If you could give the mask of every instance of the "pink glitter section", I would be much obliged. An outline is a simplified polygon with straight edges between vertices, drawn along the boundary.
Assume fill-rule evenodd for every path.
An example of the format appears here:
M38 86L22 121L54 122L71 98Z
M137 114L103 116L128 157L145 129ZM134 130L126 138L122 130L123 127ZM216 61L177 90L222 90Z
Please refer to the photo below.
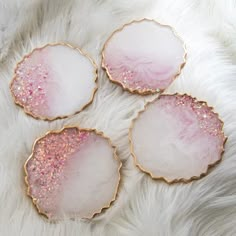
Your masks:
M51 133L47 135L41 139L35 144L33 153L30 159L26 164L27 178L28 183L29 187L29 193L32 198L36 200L36 204L39 209L46 215L50 218L53 216L56 211L57 207L57 203L58 195L62 189L61 182L67 177L63 174L68 162L72 158L74 153L78 152L88 139L90 135L90 131L80 131L76 128L68 128L59 133Z
M185 124L189 126L195 122L195 118L198 122L199 128L204 132L212 136L217 136L224 137L222 130L223 128L223 123L219 120L218 115L213 112L212 108L208 107L206 103L198 101L194 98L187 95L162 95L158 102L159 106L169 114L174 115L179 117ZM192 115L195 114L195 116Z
M141 91L150 91L163 90L168 87L171 83L173 79L173 71L172 67L166 68L159 66L158 67L159 63L151 60L145 59L144 56L141 59L137 57L132 58L132 57L119 54L119 56L111 55L112 53L107 52L107 60L105 57L105 66L108 71L110 75L112 80L116 81L123 85L124 88L128 88L132 91L136 90Z
M45 61L48 52L44 49L40 49L33 52L21 62L18 65L15 72L16 76L13 81L11 87L12 92L15 98L16 102L23 106L26 112L30 113L36 116L36 117L40 116L44 116L48 113L49 109L47 102L48 85L52 77L52 73L48 65Z

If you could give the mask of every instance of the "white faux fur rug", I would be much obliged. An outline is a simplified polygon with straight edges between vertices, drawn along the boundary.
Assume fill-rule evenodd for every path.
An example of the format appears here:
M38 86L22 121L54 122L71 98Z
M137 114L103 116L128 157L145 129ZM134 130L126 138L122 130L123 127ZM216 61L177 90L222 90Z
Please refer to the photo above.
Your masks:
M188 236L236 235L236 149L234 145L236 141L236 20L236 0L95 0L0 0L0 139L0 236L30 235L42 235L123 236L159 235ZM148 176L141 173L134 167L128 146L128 129L131 121L149 98L132 95L115 85L110 83L102 69L99 73L99 90L92 105L80 114L70 118L49 123L36 120L24 114L22 110L14 105L9 90L9 85L15 65L25 53L30 52L33 48L52 42L64 41L80 47L94 58L97 64L101 64L101 47L111 32L126 22L144 17L153 18L163 23L173 25L186 42L188 53L187 63L181 75L166 92L171 93L177 92L190 94L212 105L225 123L225 132L228 137L225 154L221 163L206 177L189 184L176 184L170 186L161 181L154 181ZM118 148L120 157L123 161L122 182L118 198L111 208L91 221L70 220L53 224L38 214L31 201L26 195L26 187L24 183L23 164L30 154L33 141L50 129L59 129L65 125L78 125L82 127L95 128L104 132Z

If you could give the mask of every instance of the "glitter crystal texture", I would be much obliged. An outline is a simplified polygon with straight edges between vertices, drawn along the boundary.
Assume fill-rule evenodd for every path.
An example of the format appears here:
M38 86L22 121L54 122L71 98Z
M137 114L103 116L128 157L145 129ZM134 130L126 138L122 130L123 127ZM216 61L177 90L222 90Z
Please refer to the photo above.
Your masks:
M182 41L169 26L162 25L154 21L145 19L140 21L135 21L114 32L105 44L103 52L103 65L111 81L121 84L124 89L142 94L154 93L159 92L167 88L173 80L180 72L185 63L186 57L185 49Z
M187 95L174 95L173 97L171 96L162 96L160 101L162 104L163 109L165 109L165 106L169 108L166 109L167 113L170 107L170 103L171 104L176 107L179 111L180 113L183 108L187 110L192 111L194 112L198 121L198 125L201 130L213 136L219 135L222 136L222 134L223 122L220 121L217 114L213 112L211 108L207 106L206 102L197 101L196 99L191 97Z
M92 130L81 130L75 127L62 129L62 131L49 133L35 143L33 153L25 164L26 178L26 182L28 186L28 194L32 197L33 201L40 213L44 214L50 219L61 219L67 217L72 217L91 218L95 213L99 213L106 203L114 200L114 189L116 194L120 176L119 174L120 162L114 158L114 147L112 147L106 138ZM96 201L93 200L93 192L96 192Z
M63 173L68 161L70 161L70 157L81 148L84 143L89 136L89 132L82 131L78 132L77 129L69 128L71 129L66 129L59 134L53 133L49 134L44 138L38 141L35 146L33 155L26 165L26 169L28 173L27 181L30 187L29 189L29 193L32 197L36 199L37 206L40 208L53 210L55 211L57 206L56 197L59 193L61 187L61 183L65 177ZM46 211L45 212L50 218L52 213Z
M150 174L154 178L159 179L163 179L170 183L180 181L187 182L193 179L197 179L208 171L209 167L219 162L222 156L226 139L223 132L223 123L219 118L217 114L213 112L211 107L208 107L206 103L197 100L187 95L163 95L149 105L145 109L134 122L130 132L132 152L138 167L145 172Z
M33 55L31 55L31 59L25 58L25 60L19 64L15 71L16 77L13 83L11 88L14 95L16 99L21 105L25 107L26 111L31 112L35 114L41 113L44 111L49 109L47 102L47 83L50 83L50 78L52 78L52 72L45 61L46 55L42 56L42 55L39 51L35 51Z

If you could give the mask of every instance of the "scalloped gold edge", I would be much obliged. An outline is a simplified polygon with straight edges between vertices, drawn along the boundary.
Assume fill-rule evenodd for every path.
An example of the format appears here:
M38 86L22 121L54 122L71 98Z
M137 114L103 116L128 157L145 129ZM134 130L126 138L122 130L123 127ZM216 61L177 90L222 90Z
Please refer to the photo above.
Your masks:
M110 81L121 86L124 90L129 92L132 93L142 95L148 95L160 93L164 92L173 82L181 73L181 72L185 65L187 60L187 50L186 45L183 40L172 26L164 24L161 23L153 19L144 18L140 20L134 20L124 25L113 32L105 42L105 43L102 50L102 61L101 66L105 71ZM182 43L182 44L184 51L183 62L179 67L179 68L178 72L174 75L170 84L167 88L163 89L159 89L155 90L151 89L142 89L144 90L132 89L127 87L122 83L113 79L108 69L105 65L105 52L107 45L111 39L116 33L120 32L127 26L131 25L134 23L144 22L142 21L153 22L159 26L163 26L169 28L173 33Z
M153 100L149 102L147 102L142 110L138 112L137 116L132 120L129 130L129 143L131 154L133 158L134 164L136 166L143 172L150 175L153 180L161 180L167 183L167 184L182 183L188 183L194 180L196 180L200 179L205 176L210 172L211 168L215 166L221 162L225 149L225 145L228 138L224 133L223 129L224 125L224 122L219 118L219 114L215 112L213 107L207 105L207 102L199 100L198 101L196 97L191 96L186 93L182 94L177 93L173 94L165 94L161 95ZM132 131L135 121L139 118L142 113L146 111L147 107L151 104L156 102L160 97L161 96L175 96L177 95L182 97L184 96L188 96L192 98L196 101L202 104L204 104L217 116L219 120L222 125L222 129L221 133L223 134L224 138L223 144L221 148L220 159L215 162L208 165L206 171L202 173L198 176L193 176L189 179L187 179L183 178L170 180L165 177L161 176L156 176L150 171L149 171L140 165L134 152L132 137Z
M53 121L59 119L64 119L75 115L79 113L89 106L93 101L98 88L97 79L98 81L98 68L96 64L92 58L86 53L85 53L78 47L73 46L70 44L62 42L57 42L59 43L49 43L41 47L34 48L31 52L23 56L22 60L17 63L14 70L14 74L13 78L10 83L9 87L15 104L22 108L26 114L38 120L51 121ZM35 51L39 51L49 46L50 47L57 46L59 45L71 48L71 49L76 50L83 56L84 56L90 61L94 68L94 75L95 75L94 79L95 87L92 94L90 99L80 110L68 115L63 116L59 116L52 118L45 116L38 116L27 110L26 109L24 105L18 101L17 101L12 89L12 84L13 86L14 80L18 77L16 73L18 66L26 59L30 57Z
M67 129L76 129L79 131L85 131L92 132L101 137L107 140L109 145L111 146L114 151L113 152L113 156L115 160L119 162L118 171L118 178L117 183L113 197L108 204L104 206L99 210L91 214L90 216L86 217L81 217L81 219L85 219L89 220L91 219L102 212L103 210L108 209L111 205L116 199L118 194L119 187L121 179L121 173L122 163L117 154L117 146L113 145L110 138L104 135L104 133L95 129L84 128L80 128L77 126L64 126L62 129L58 130L51 130L47 132L42 136L36 139L33 144L32 151L31 155L29 157L26 161L24 165L24 169L25 175L24 179L27 187L27 194L32 200L32 201L38 212L40 214L44 216L51 221L56 222L65 219L61 219L53 220L55 219L50 219L46 213L45 213L38 207L37 202L37 198L34 198L30 193L30 188L31 190L28 180L28 176L27 165L29 161L30 161L34 154L36 144L41 140L43 139L50 134L58 134L62 132ZM69 217L70 219L74 219L77 217L75 216L73 217Z

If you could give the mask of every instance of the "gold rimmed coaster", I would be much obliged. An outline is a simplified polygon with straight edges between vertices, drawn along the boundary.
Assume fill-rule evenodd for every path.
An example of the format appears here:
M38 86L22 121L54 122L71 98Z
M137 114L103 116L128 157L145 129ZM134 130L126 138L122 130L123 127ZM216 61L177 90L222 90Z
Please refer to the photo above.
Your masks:
M58 43L54 44L48 44L43 47L34 49L31 53L25 56L17 65L15 71L15 75L10 85L10 89L15 102L15 103L23 108L25 112L35 118L45 120L54 120L60 118L65 118L79 112L92 102L95 93L97 89L97 67L92 59L87 55L83 53L80 49L64 43Z
M102 54L102 66L105 70L110 80L122 86L125 90L143 95L161 92L167 88L180 73L186 62L186 57L187 55L185 46L182 40L171 26L161 24L153 20L145 19L138 21L132 21L114 32L105 43Z
M89 219L102 211L102 209L109 208L111 203L115 200L117 193L120 180L120 169L122 165L116 154L116 149L111 143L110 139L106 137L102 133L92 129L81 129L77 127L69 127L58 131L51 131L41 138L35 141L31 155L25 164L26 183L28 187L28 194L32 199L38 210L42 214L46 216L51 220L57 220L76 217Z
M220 162L224 150L224 146L227 139L224 134L223 129L223 122L219 119L218 114L214 113L212 107L208 107L206 102L198 101L190 96L186 95L173 94L175 95L162 95L157 99L147 105L144 110L140 112L138 116L132 123L129 134L131 151L136 165L142 171L149 174L154 179L162 179L169 183L180 182L188 182L195 179L198 179L207 174L210 168Z

